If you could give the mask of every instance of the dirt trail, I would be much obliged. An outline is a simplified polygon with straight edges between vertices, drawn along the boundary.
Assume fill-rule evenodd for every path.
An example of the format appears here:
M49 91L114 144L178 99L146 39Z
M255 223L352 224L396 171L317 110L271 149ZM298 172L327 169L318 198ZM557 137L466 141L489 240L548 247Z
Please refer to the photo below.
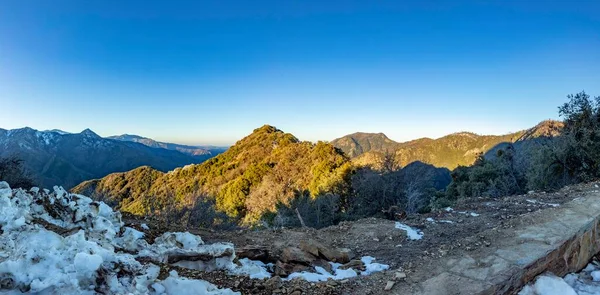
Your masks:
M390 270L368 276L362 276L338 282L309 283L305 281L280 282L273 280L253 280L242 277L232 277L220 272L205 273L177 269L181 275L204 279L219 286L231 288L244 294L271 294L275 292L286 294L382 294L387 283L400 271L407 275L406 279L396 280L395 284L415 285L430 278L430 270L445 267L438 264L440 258L462 257L466 253L485 247L489 247L506 237L504 229L508 229L526 222L527 218L517 218L535 211L552 209L587 193L600 191L596 182L568 187L553 193L536 193L498 198L480 198L463 201L451 209L411 216L400 222L422 231L424 235L421 240L409 240L405 231L395 228L395 221L371 218L348 222L318 230L297 228L291 229L222 231L190 230L190 232L200 235L205 242L233 242L237 249L246 246L258 246L266 248L272 256L277 257L285 247L297 247L301 240L313 239L331 247L348 248L359 256L371 256L376 258L377 262L390 265ZM135 219L126 219L127 224L143 231L139 224L146 223L150 226L150 231L145 231L150 237L159 235L166 231L183 230L147 220ZM165 270L173 267L164 265Z

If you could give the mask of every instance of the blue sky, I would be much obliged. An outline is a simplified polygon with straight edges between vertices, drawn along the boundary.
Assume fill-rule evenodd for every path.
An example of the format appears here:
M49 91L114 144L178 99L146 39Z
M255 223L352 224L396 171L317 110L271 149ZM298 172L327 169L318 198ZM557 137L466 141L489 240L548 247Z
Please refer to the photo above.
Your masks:
M61 129L74 132L89 128L104 136L126 133L137 134L165 141L193 144L230 144L264 124L271 124L304 140L329 140L357 131L386 133L392 139L402 141L420 137L436 137L463 130L486 134L500 134L527 128L544 119L557 118L557 106L565 101L565 95L585 89L590 95L600 95L600 1L588 1L210 1L36 1L6 0L0 11L0 128L10 129L28 126L38 129Z

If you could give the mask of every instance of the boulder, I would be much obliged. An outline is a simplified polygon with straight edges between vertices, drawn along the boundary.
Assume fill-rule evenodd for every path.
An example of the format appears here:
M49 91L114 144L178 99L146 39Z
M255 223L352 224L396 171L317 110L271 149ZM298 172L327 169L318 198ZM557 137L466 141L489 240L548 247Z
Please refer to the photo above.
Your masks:
M289 263L298 263L307 265L311 265L315 261L316 257L309 253L305 252L298 248L292 247L288 247L283 249L280 259L282 262Z
M350 261L354 256L352 252L348 249L336 249L331 247L327 247L319 242L312 239L302 240L299 245L300 249L316 257L322 257L329 261L340 263L346 263Z
M290 274L296 272L308 271L312 271L312 267L306 265L291 263L285 263L281 261L277 261L275 265L275 275L282 277L286 277Z
M313 262L314 267L315 266L317 266L321 267L327 271L327 272L332 273L333 269L332 270L332 266L329 262L322 259L318 259Z
M269 262L269 252L267 248L266 247L249 245L241 248L236 248L236 257L241 259L243 258L247 258L253 260L258 260L264 262Z
M364 263L360 260L352 260L347 263L341 266L340 265L340 269L349 269L351 268L357 270L364 271L366 268Z

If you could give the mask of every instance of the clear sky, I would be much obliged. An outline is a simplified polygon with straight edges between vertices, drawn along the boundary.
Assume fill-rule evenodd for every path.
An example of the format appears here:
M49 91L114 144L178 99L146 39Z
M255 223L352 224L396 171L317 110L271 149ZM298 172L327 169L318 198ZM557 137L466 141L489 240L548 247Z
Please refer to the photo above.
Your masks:
M470 131L487 134L500 134L530 127L543 119L557 118L557 106L565 101L566 94L585 90L592 95L600 95L600 1L396 1L335 1L240 0L236 1L125 1L3 0L0 9L0 128L10 129L28 126L38 129L61 129L76 133L88 127L104 136L127 133L187 144L230 144L264 124L271 124L304 140L329 140L357 131L386 133L392 139L402 141L419 137L437 137L457 131Z

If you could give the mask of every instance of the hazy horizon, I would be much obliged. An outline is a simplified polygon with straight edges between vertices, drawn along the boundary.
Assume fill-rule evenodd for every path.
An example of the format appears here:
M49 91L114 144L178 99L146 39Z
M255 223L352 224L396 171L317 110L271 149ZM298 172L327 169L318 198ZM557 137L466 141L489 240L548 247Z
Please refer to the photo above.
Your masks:
M355 132L382 132L395 142L425 137L436 138L459 131L498 135L529 128L545 119L558 119L557 107L566 101L567 94L585 90L592 95L598 95L600 49L600 4L589 1L569 2L481 1L398 3L394 1L302 1L281 2L277 1L178 1L166 3L139 1L106 1L94 3L75 1L10 1L0 11L0 102L2 109L0 128L11 129L27 126L40 130L55 129L76 132L89 128L103 136L135 134L161 141L193 145L230 145L264 124L270 124L303 140L331 140Z
M58 128L43 129L30 126L25 126L13 128L4 128L0 125L0 129L19 129L28 127L40 131L47 131L58 130L69 133L79 133L87 129L89 129L100 136L105 138L113 136L130 135L139 136L152 139L160 142L171 143L194 146L215 146L226 147L234 145L235 142L250 134L253 130L265 125L271 125L287 133L295 134L294 132L286 130L270 124L264 124L253 128L241 137L230 143L225 142L223 143L217 143L205 142L200 139L200 141L183 142L173 141L167 139L155 138L143 135L143 134L124 133L116 134L102 134L91 128L86 128L82 130L75 131ZM425 138L437 139L452 134L466 132L475 133L479 135L504 135L524 130L535 127L535 125L525 127L520 129L497 133L480 133L469 130L459 130L440 135L441 136L423 136L399 140L391 137L387 133L380 131L367 131L359 130L337 136L329 139L323 138L314 140L299 138L301 140L305 140L313 142L322 141L326 141L328 142L341 137L355 133L383 133L390 139L397 142L405 142L418 139ZM539 123L545 120L539 120ZM555 120L553 119L544 119L547 120Z

